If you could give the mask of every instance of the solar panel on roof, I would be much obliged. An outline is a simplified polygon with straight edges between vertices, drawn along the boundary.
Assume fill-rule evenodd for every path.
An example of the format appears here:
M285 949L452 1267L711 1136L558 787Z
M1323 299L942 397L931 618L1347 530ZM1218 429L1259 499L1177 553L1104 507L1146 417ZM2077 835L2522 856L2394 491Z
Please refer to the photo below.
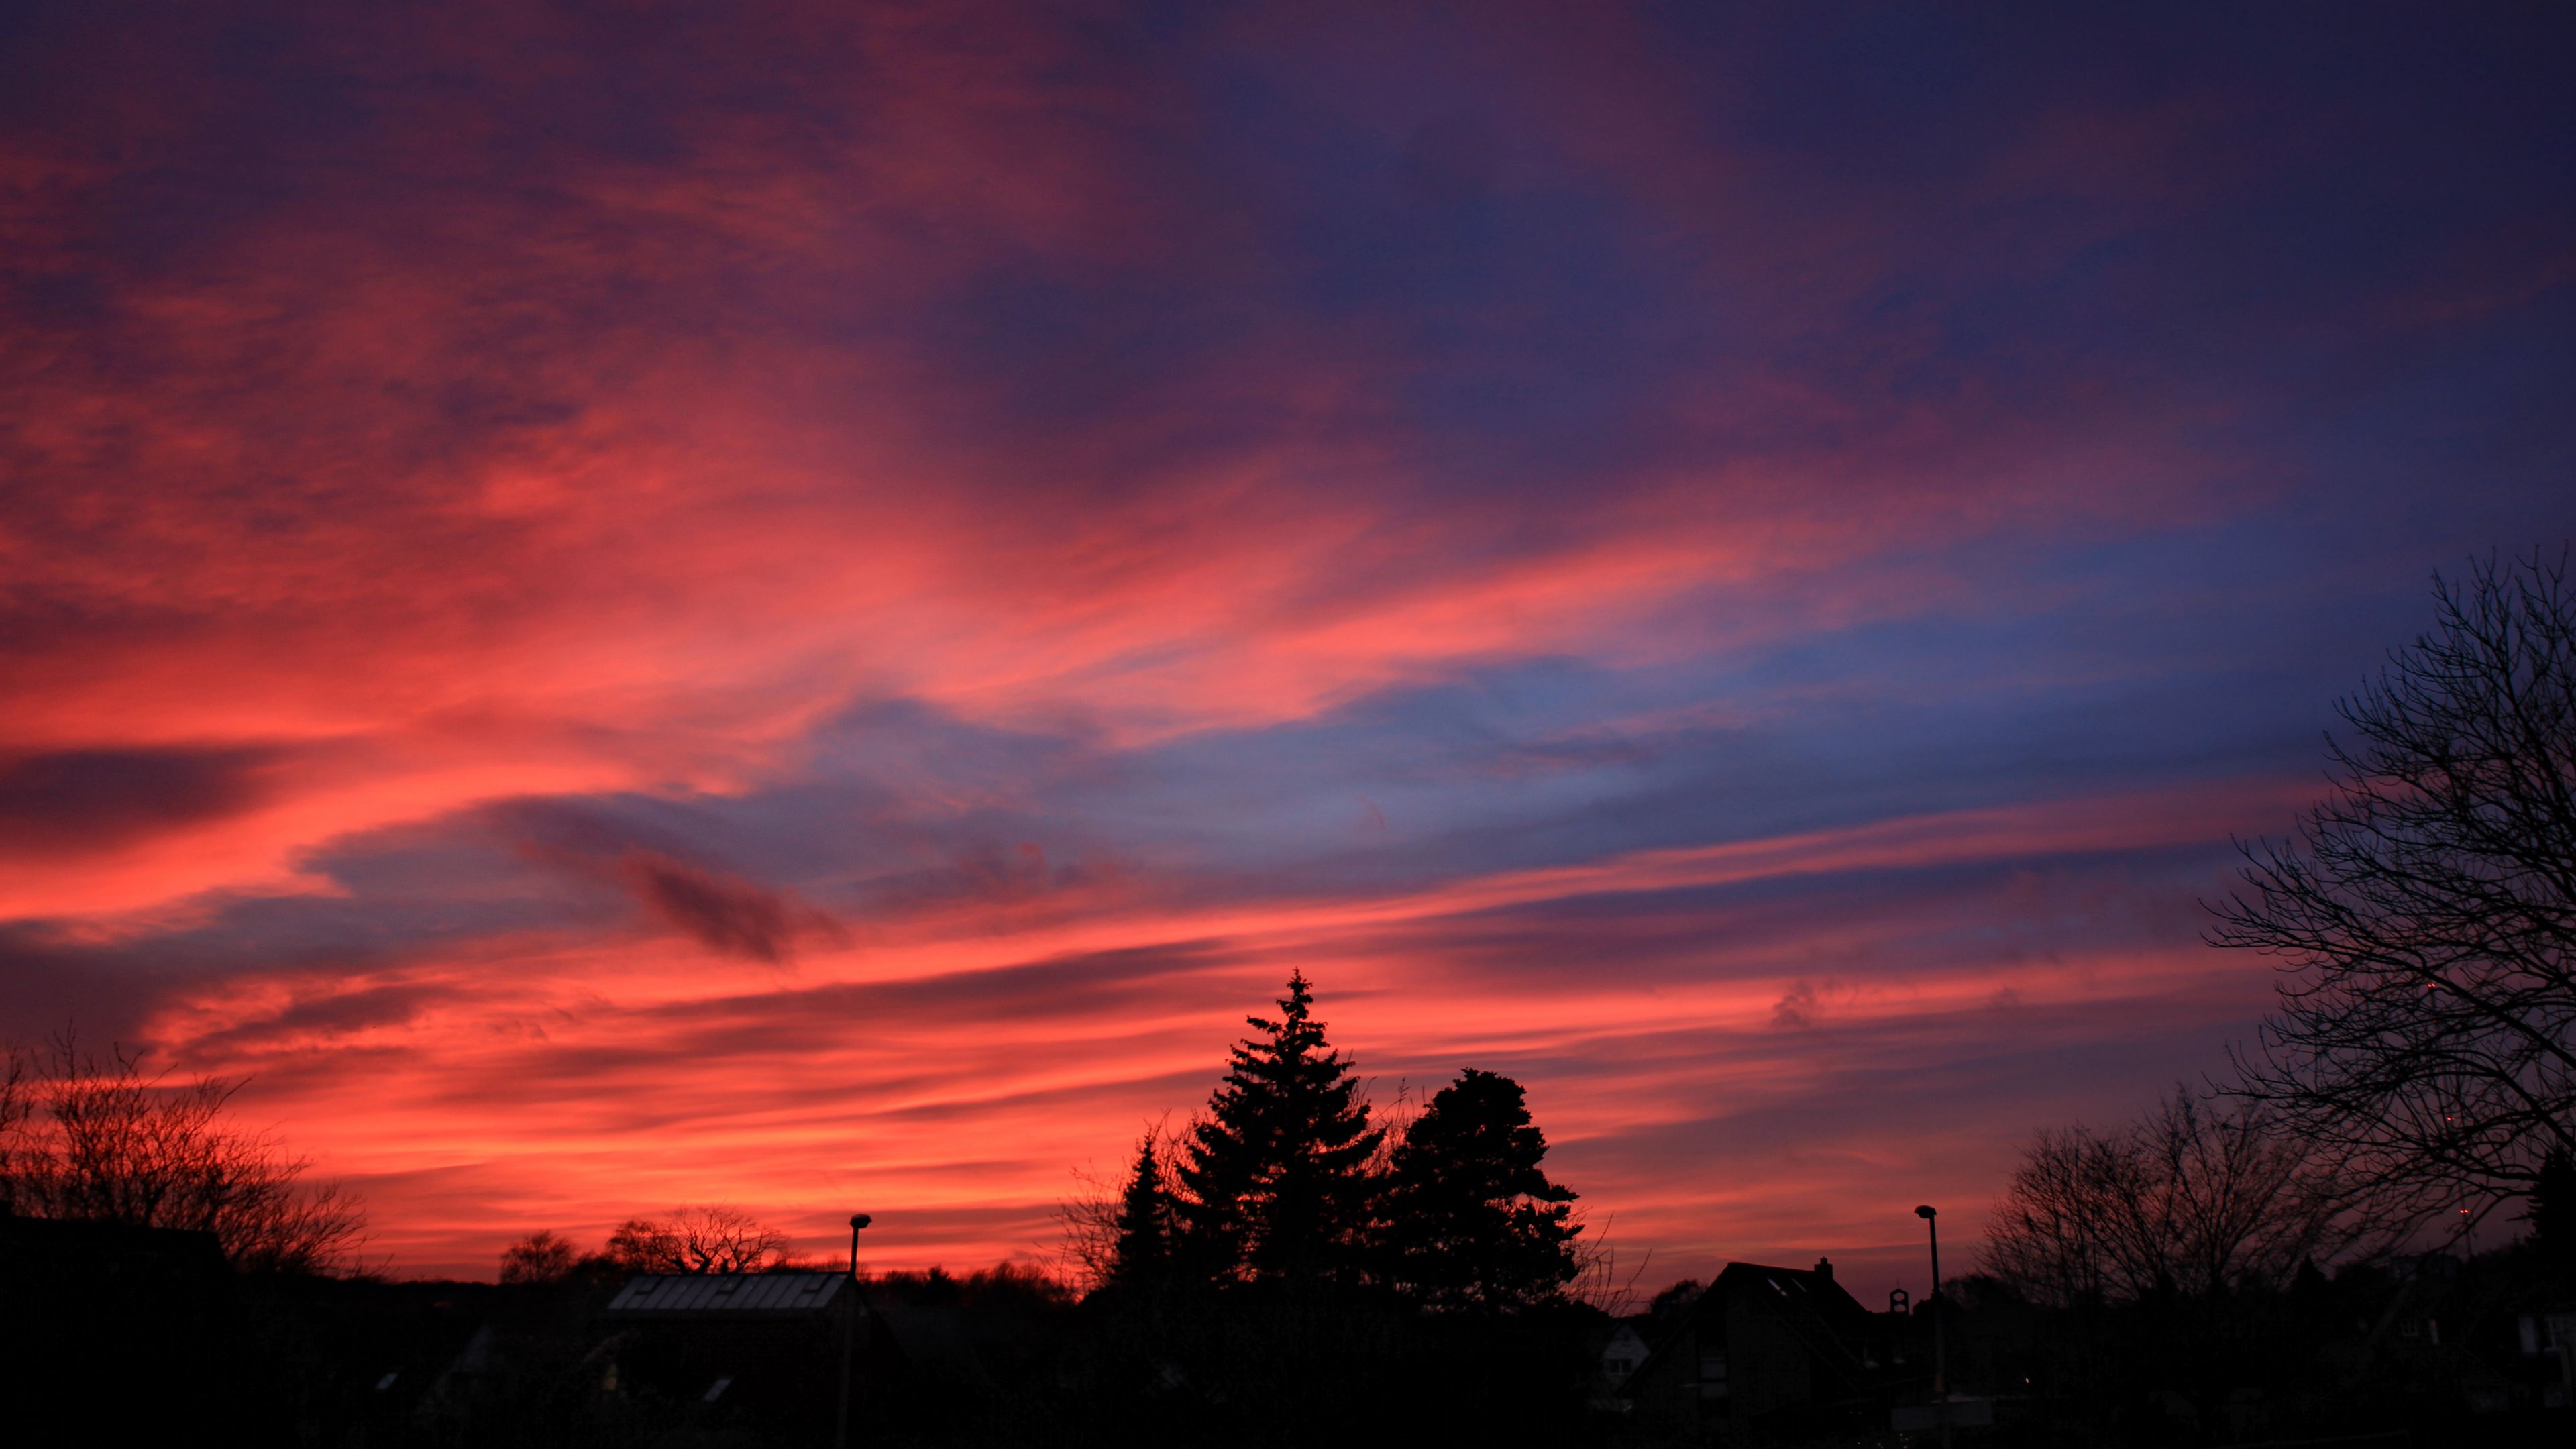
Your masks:
M840 1299L844 1276L831 1273L782 1273L764 1274L638 1275L609 1304L611 1313L659 1316L771 1314L804 1315L825 1312Z

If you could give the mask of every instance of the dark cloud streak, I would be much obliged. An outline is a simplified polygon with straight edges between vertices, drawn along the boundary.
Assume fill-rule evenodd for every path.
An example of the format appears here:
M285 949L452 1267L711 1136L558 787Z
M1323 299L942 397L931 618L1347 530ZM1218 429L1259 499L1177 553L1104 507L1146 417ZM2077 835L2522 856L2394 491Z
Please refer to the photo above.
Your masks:
M275 747L162 747L86 749L0 758L0 855L108 850L163 833L247 812L271 798L273 774L289 754Z
M841 930L829 916L782 894L734 877L641 848L628 850L618 861L618 871L647 913L719 953L779 965L790 957L796 937L808 933L839 939Z

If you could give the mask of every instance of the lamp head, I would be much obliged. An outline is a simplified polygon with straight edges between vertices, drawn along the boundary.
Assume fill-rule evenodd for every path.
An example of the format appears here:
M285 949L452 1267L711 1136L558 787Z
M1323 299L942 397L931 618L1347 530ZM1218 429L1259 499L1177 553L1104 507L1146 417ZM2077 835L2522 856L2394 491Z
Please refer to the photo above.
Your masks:
M1915 1215L1928 1221L1936 1217L1936 1209L1929 1205L1919 1205L1914 1210Z
M864 1213L852 1214L849 1220L850 1225L854 1231L866 1228L872 1221L871 1215Z

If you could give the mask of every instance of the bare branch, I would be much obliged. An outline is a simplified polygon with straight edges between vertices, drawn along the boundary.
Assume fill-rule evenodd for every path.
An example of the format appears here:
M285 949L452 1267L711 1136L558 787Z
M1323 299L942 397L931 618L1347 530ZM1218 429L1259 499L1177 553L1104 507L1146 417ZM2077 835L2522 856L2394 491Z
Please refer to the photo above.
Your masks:
M2237 1061L2237 1092L2338 1160L2349 1179L2373 1184L2380 1220L2399 1233L2461 1203L2528 1195L2550 1154L2576 1152L2576 601L2561 557L2476 564L2463 581L2436 581L2437 622L2337 708L2349 733L2328 741L2335 793L2306 816L2294 841L2244 846L2243 889L2214 909L2213 943L2276 957L2284 970L2279 1009Z
M272 1138L231 1126L228 1105L242 1083L207 1077L180 1082L143 1071L140 1055L113 1045L105 1056L84 1049L68 1028L38 1054L10 1051L0 1083L0 1204L23 1215L213 1232L235 1265L262 1271L328 1271L344 1264L362 1239L362 1205L335 1185L306 1185L307 1160L287 1154Z

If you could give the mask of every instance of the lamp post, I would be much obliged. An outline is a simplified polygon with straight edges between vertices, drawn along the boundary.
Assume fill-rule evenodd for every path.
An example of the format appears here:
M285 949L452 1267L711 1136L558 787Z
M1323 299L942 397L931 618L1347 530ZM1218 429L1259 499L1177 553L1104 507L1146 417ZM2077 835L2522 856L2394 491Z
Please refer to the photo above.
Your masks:
M844 1339L834 1440L835 1449L848 1449L853 1369L860 1313L858 1269L858 1233L873 1221L870 1214L858 1213L850 1216L851 1240L848 1273L850 1284L849 1306L844 1313Z
M1945 1449L1951 1443L1951 1428L1946 1379L1946 1347L1944 1325L1945 1316L1938 1262L1937 1211L1932 1205L1920 1205L1913 1211L1926 1222L1929 1239L1931 1267L1931 1292L1926 1303L1932 1315L1935 1340L1935 1372L1933 1386Z

